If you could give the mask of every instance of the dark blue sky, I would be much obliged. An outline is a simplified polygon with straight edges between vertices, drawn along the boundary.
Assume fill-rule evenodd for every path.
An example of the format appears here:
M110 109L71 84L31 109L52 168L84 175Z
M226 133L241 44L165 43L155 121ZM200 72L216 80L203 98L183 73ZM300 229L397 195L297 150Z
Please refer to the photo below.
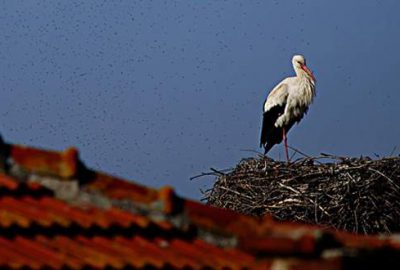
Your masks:
M221 169L232 167L242 158L254 155L244 149L258 150L262 104L270 89L283 78L293 74L290 61L293 54L304 54L317 79L317 97L308 114L289 134L289 144L313 156L323 152L341 155L389 155L399 143L400 129L398 117L400 113L399 55L400 41L400 0L331 1L109 1L5 1L0 6L0 80L1 84L0 115L0 132L7 141L60 150L70 146L77 146L85 163L90 167L156 187L171 185L182 195L200 198L199 188L208 188L212 182L204 180L189 181L190 177L213 168ZM270 152L274 158L283 158L283 148L280 144Z

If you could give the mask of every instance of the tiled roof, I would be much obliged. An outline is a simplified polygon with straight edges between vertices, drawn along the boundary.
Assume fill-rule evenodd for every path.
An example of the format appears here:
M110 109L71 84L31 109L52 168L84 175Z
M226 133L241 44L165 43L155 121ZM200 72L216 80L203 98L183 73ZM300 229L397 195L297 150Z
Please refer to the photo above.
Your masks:
M0 268L111 268L156 269L372 269L379 267L400 269L400 240L395 236L361 236L295 223L274 221L270 216L257 219L226 210L216 208L177 196L171 188L167 187L157 190L89 169L80 161L77 150L69 149L63 152L48 151L0 142Z

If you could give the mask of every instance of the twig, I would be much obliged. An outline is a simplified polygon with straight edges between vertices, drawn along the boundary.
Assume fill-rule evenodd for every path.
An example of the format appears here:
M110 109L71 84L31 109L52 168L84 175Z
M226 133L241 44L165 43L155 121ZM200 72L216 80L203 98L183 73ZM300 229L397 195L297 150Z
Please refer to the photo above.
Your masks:
M249 199L254 199L251 197L246 195L231 189L224 187L220 187L220 189L230 192L235 193L237 195L242 196L240 197L245 197Z
M400 187L391 179L381 172L372 168L368 168L369 170L377 173L386 179L397 188L400 189Z

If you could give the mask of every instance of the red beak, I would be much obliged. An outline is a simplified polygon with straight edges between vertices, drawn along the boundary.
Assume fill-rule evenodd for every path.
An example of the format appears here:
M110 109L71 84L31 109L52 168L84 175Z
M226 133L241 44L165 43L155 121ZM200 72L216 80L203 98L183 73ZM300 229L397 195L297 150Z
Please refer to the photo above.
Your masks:
M312 71L309 69L308 68L306 65L302 65L301 68L314 80L312 81L316 81L315 77L313 75Z

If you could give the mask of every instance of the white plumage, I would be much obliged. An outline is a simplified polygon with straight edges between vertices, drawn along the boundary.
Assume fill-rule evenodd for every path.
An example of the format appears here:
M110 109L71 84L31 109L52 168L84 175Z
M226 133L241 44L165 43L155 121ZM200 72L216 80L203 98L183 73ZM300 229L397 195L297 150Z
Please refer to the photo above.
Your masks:
M299 122L307 111L309 106L313 101L315 94L315 79L312 73L306 65L306 62L303 56L299 55L295 55L292 60L293 67L297 76L293 77L289 77L280 82L269 94L264 104L263 123L261 133L260 146L264 146L266 154L275 144L281 143L284 139L286 156L289 162L287 143L287 139L286 135L295 122Z

